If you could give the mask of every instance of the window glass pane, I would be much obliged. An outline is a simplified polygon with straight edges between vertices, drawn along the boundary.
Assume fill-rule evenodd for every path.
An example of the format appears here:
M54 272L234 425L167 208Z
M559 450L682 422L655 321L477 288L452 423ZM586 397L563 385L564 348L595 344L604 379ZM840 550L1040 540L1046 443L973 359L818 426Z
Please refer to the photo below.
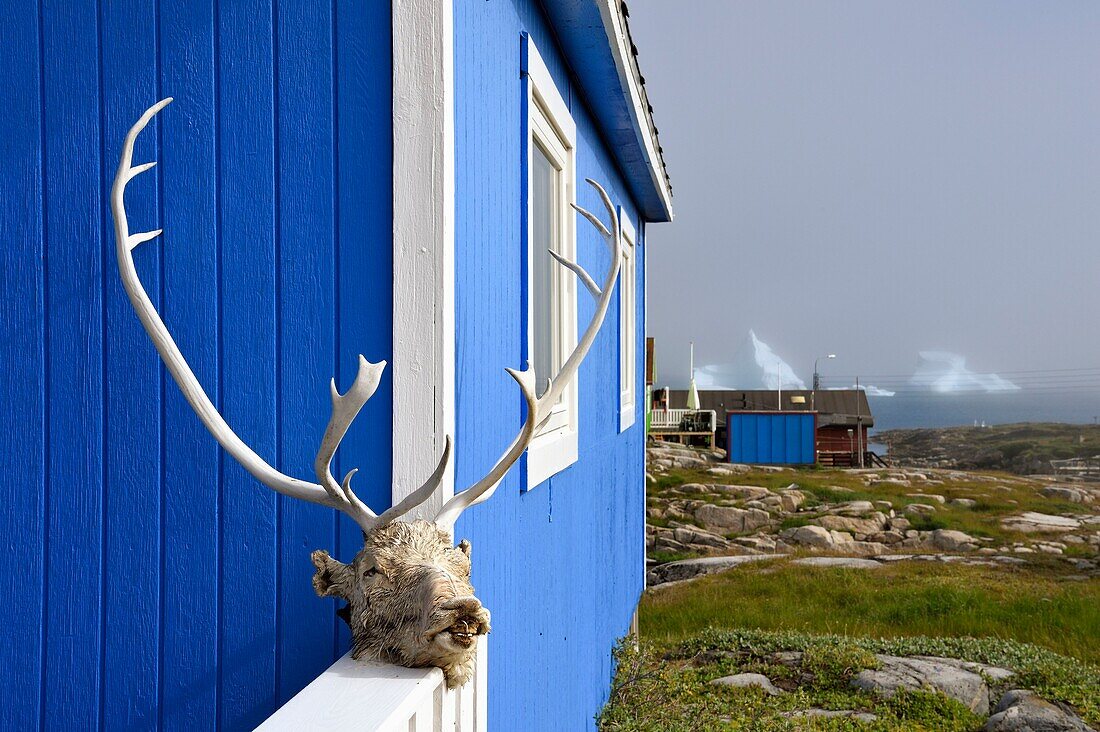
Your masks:
M531 192L532 262L533 353L531 358L537 378L536 394L540 396L546 391L547 378L555 372L556 364L557 329L556 294L557 265L548 253L549 248L559 252L559 191L558 178L560 173L541 146L536 144L532 146Z

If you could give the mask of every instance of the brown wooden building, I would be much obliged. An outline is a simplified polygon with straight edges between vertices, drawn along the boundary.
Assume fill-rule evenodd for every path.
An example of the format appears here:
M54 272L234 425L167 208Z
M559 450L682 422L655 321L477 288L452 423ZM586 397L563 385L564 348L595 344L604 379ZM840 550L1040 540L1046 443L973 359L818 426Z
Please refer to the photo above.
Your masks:
M817 411L817 450L819 463L831 465L848 465L857 463L859 450L867 451L868 431L875 425L865 391L850 389L845 390L783 390L781 406L777 390L699 390L700 409L713 410L719 414L716 441L718 445L725 445L725 415L732 411ZM672 409L686 409L687 390L668 389L668 407Z

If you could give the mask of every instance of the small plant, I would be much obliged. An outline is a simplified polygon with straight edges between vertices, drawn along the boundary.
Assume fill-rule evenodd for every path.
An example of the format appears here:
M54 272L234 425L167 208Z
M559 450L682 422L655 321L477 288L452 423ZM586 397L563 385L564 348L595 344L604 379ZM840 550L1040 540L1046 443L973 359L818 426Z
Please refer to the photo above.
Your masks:
M829 639L811 645L804 651L802 659L802 671L813 676L813 686L824 689L845 687L854 675L864 669L878 668L878 662L874 654L867 650L844 640Z

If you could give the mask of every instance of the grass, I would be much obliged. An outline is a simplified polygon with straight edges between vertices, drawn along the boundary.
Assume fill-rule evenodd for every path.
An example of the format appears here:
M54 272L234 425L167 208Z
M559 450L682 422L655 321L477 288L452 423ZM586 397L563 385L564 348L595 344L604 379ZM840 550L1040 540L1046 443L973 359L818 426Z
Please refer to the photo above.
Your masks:
M1054 563L1042 573L1030 570L922 562L898 562L873 570L847 570L798 566L781 562L747 565L685 584L652 591L643 600L640 610L640 631L646 640L675 643L708 628L755 628L878 637L934 636L1003 638L1030 643L1094 664L1100 664L1100 581L1077 582L1061 580L1056 573L1067 571Z
M984 721L961 704L938 693L922 691L900 692L888 700L849 687L850 678L860 670L877 664L873 654L946 656L1011 668L1018 673L1012 684L1033 689L1046 698L1070 704L1094 725L1100 717L1100 670L1031 645L1002 640L915 638L887 640L752 630L730 631L709 630L673 644L632 646L622 645L616 652L617 670L609 702L597 719L602 732L698 732L714 730L751 730L761 732L796 730L828 730L838 732L962 732L980 729ZM714 678L740 672L764 673L789 693L771 697L754 688L711 687L708 682ZM871 712L878 719L865 722L844 718L825 720L790 716L791 711L812 708ZM779 663L774 654L781 651L802 651L802 666L797 669Z

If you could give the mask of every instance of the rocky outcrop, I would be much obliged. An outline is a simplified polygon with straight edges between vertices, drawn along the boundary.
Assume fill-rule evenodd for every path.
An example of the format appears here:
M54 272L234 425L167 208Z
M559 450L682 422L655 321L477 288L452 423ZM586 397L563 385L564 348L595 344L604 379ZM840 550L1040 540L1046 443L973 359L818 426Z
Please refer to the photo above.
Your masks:
M1003 696L983 728L984 732L1096 732L1072 711L1045 700L1028 690L1011 690Z
M887 697L893 696L899 689L938 691L960 702L977 714L986 715L989 711L989 689L983 677L978 673L961 667L950 660L930 657L918 658L878 655L879 669L864 669L852 679L851 686Z
M1002 525L1005 529L1027 533L1034 532L1068 532L1081 528L1081 521L1070 517L1045 514L1034 512L1026 512L1020 515L1007 518L1002 521Z

